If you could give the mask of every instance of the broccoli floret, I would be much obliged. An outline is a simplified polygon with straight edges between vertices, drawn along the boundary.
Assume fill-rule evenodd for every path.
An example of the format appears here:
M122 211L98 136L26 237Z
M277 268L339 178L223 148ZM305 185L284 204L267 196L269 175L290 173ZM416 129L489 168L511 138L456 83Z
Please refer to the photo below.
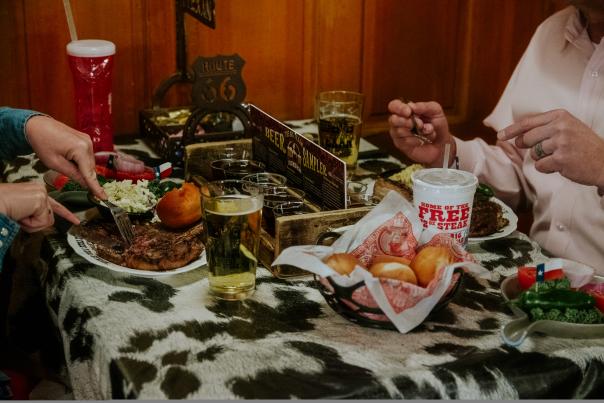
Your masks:
M545 318L545 312L540 308L532 308L530 311L530 316L533 321L542 320L546 319Z
M594 308L588 309L580 310L577 317L578 321L575 323L590 324L597 324L602 323L602 316L598 309Z
M570 289L570 281L566 278L562 278L564 279L549 280L538 284L538 283L533 284L530 289L533 291L537 291L537 286L539 291L543 291L551 289Z
M543 320L551 320L570 323L585 324L595 324L604 323L604 317L597 308L581 309L567 308L563 312L557 309L544 310L540 308L532 308L530 311L530 316L532 321Z
M563 316L561 311L557 309L551 309L545 313L545 319L547 320L551 320L558 321L562 320Z
M564 313L562 320L569 323L579 323L580 317L580 311L577 309L571 308L567 308Z

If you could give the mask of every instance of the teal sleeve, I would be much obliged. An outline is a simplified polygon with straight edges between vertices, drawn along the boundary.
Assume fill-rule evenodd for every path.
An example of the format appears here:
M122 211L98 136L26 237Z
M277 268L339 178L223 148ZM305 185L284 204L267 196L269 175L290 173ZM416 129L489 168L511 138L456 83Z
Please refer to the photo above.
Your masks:
M12 242L18 233L20 228L20 226L14 221L5 215L0 213L0 272L2 271L3 261L5 255L9 249Z
M32 116L44 115L38 112L29 110L8 108L9 107L0 107L0 160L9 160L19 155L31 154L33 151L27 140L25 133L25 126L27 122Z

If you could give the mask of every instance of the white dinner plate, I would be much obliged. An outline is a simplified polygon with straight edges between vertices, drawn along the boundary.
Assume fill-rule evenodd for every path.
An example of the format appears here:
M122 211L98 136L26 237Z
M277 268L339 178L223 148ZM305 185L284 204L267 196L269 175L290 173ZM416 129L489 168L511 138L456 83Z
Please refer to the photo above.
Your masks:
M508 220L508 224L499 231L487 236L481 237L472 237L468 238L468 242L474 243L497 239L505 237L509 235L517 229L518 218L511 208L499 199L492 197L490 200L500 205L502 208L503 217Z
M163 277L191 271L205 265L207 262L205 248L199 258L184 266L176 269L165 271L150 271L134 269L118 265L108 261L97 255L94 247L85 239L77 235L72 233L72 231L68 231L67 236L68 243L76 253L91 263L101 266L113 271L141 277Z

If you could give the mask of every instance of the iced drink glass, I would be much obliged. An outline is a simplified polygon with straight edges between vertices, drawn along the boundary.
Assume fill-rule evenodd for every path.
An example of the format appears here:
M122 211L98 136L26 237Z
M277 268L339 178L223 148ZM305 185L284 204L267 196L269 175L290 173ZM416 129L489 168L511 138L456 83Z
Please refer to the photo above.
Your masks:
M462 245L466 245L470 227L470 221L474 195L478 182L477 176L469 172L454 169L433 168L416 171L412 175L414 204L418 212L419 218L425 231L421 238L430 239L437 233L444 233L448 234Z

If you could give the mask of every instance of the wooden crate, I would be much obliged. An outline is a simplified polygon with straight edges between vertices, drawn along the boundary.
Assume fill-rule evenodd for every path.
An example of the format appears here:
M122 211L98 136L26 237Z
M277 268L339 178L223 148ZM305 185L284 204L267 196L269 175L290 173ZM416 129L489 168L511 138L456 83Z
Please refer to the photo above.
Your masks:
M307 200L306 205L315 213L279 217L275 219L275 237L262 229L258 256L260 263L270 270L276 277L286 278L307 276L311 273L292 267L271 267L272 262L288 246L315 244L322 233L355 223L367 213L372 208L367 206L348 209L324 211L317 205ZM186 146L185 153L185 177L201 186L205 184L211 176L210 163L227 147L233 147L237 151L252 154L252 147L251 138L242 140L202 143Z

